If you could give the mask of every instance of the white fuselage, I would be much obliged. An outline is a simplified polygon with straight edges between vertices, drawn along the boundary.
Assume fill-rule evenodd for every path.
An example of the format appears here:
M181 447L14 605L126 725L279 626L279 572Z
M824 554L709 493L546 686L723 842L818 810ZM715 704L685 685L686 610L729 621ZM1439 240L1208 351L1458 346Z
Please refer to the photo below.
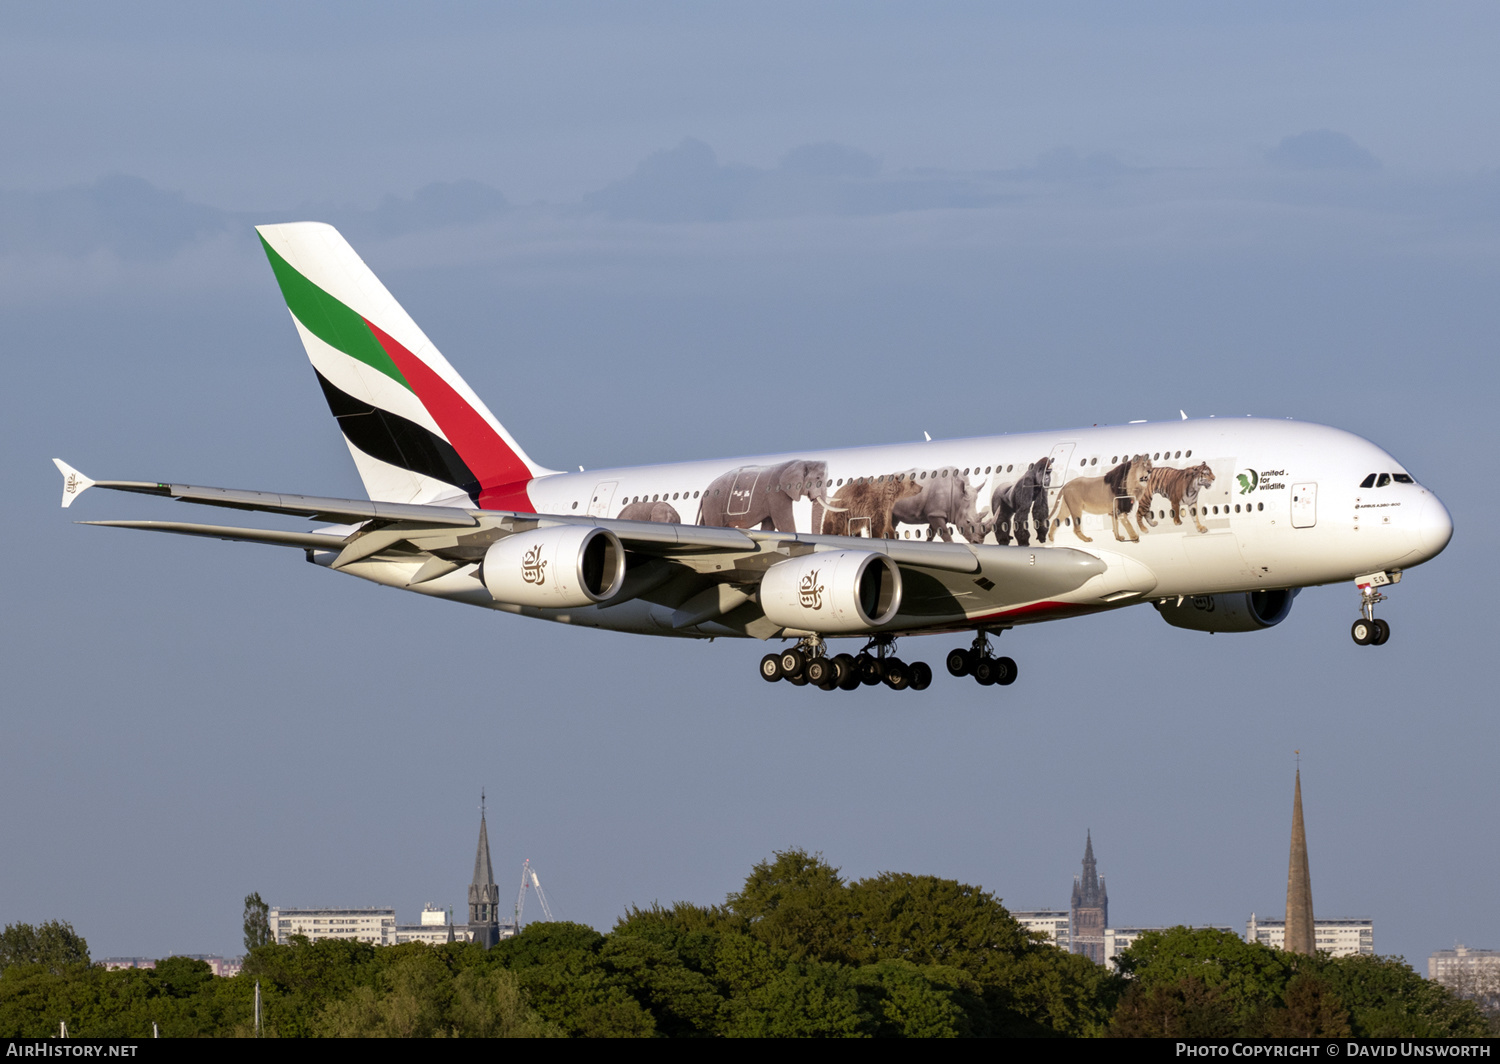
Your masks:
M968 622L1018 623L1147 600L1307 586L1352 580L1363 574L1409 568L1438 554L1451 537L1451 519L1440 501L1385 451L1355 434L1315 424L1255 418L1212 418L680 463L549 475L532 480L527 491L537 513L733 527L791 534L891 535L904 541L953 536L954 542L1024 545L1036 550L1074 548L1104 560L1110 571L1069 595L1043 603L997 610L980 591L964 602ZM555 612L503 606L492 602L471 574L458 573L411 588L435 595L587 626L660 634L743 635L712 624L668 633L648 603ZM1209 471L1193 475L1197 498L1183 501L1178 514L1168 496L1156 493L1144 505L1155 524L1147 524L1134 488L1105 488L1103 474L1138 455L1147 455L1154 470ZM996 513L997 501L1038 462L1047 466L1040 514L1034 496L1023 513ZM898 478L904 496L887 508L888 532L878 516L847 505L857 484L881 485ZM385 584L404 587L411 576L399 563L372 562L346 570ZM913 633L924 628L909 616L892 627ZM1077 499L1122 499L1091 510ZM930 630L960 627L947 617Z

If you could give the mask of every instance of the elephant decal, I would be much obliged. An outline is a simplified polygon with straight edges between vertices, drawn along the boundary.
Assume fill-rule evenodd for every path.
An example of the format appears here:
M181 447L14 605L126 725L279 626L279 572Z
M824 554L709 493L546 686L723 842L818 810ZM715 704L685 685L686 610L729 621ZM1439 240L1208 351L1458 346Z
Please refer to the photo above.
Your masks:
M974 544L982 543L991 528L991 520L980 518L977 512L977 493L956 467L948 467L928 472L924 479L921 471L905 473L906 479L918 479L919 491L916 495L898 499L893 506L893 516L899 524L927 525L927 540L939 534L945 542L953 542L949 526L956 526L965 539Z
M665 501L654 502L642 501L626 505L618 516L619 519L659 523L682 524L681 518L677 510Z
M825 462L798 459L771 466L742 466L720 475L704 491L700 502L697 525L725 527L796 533L792 504L803 497L813 502L812 530L822 529L825 509L830 509L827 493L827 468Z

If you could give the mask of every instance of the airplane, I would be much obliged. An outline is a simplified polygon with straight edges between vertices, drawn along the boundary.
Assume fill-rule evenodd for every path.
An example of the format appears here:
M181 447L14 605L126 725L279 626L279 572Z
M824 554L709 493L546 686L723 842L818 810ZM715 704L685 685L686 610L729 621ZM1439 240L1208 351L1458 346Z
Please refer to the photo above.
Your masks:
M946 671L986 686L1009 686L1018 676L1017 662L996 652L989 639L1012 627L1149 603L1170 626L1209 633L1261 631L1283 622L1304 587L1353 581L1361 598L1351 637L1360 645L1384 645L1391 627L1374 609L1406 570L1440 554L1453 536L1445 505L1384 450L1351 432L1287 419L1201 418L1032 433L571 472L548 469L531 459L333 227L307 222L259 226L257 231L303 346L369 495L360 500L138 481L92 480L58 458L67 508L90 486L311 520L303 532L170 521L105 520L80 523L293 547L314 564L384 585L524 616L622 632L689 638L737 637L782 643L759 663L764 680L831 690L883 684L894 690L927 688L934 670L896 655L899 637L972 632L972 643L947 654ZM857 653L832 653L831 638L863 642Z

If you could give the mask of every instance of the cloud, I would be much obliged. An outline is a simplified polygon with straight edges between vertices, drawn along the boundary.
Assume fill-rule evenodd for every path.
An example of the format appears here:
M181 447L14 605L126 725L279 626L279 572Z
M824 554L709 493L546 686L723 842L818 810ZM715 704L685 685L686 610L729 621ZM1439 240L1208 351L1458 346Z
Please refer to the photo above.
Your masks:
M802 145L789 151L774 169L720 163L712 148L696 138L685 139L677 147L648 156L631 174L584 198L584 208L616 219L658 222L704 222L808 216L859 216L917 210L977 207L1012 197L988 179L939 171L914 171L885 175L877 158L857 149L830 142Z
M1121 162L1113 155L1097 152L1081 156L1071 146L1060 146L1042 154L1033 166L1015 172L1015 176L1054 181L1095 181L1110 180L1134 172L1133 168Z
M662 222L723 221L735 216L736 206L744 200L764 173L748 166L720 166L713 148L691 136L672 149L656 152L644 159L630 175L585 198L585 206L615 218Z
M1346 134L1324 129L1304 132L1284 138L1277 147L1265 153L1267 161L1278 167L1300 170L1335 170L1372 172L1381 169L1381 162Z
M73 258L106 251L125 261L163 260L224 234L242 233L259 222L295 217L329 221L351 235L382 238L483 222L512 209L502 193L480 182L469 180L428 184L409 197L386 196L374 209L305 204L289 212L240 212L223 210L190 201L183 193L161 189L139 176L114 175L88 185L41 192L0 191L0 255Z
M162 259L186 246L227 231L234 216L228 212L189 202L182 193L160 189L140 177L115 175L89 185L44 192L0 192L0 254L53 255L81 256L104 249L124 259Z
M880 171L880 161L861 150L831 142L823 142L795 147L784 156L777 167L782 173L811 178L874 178Z
M380 235L393 236L411 232L477 224L507 211L511 208L505 196L495 189L472 179L429 184L417 190L409 200L387 195L374 210L366 213L363 220L369 228Z

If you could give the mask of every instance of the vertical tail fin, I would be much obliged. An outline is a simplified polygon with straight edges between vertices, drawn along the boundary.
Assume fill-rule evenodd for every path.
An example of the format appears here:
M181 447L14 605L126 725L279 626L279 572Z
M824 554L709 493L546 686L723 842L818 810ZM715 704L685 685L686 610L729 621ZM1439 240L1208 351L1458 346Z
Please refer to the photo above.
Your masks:
M533 462L335 229L323 223L294 223L256 227L302 342L372 501L423 503L465 494L480 508L531 511L525 483L549 471Z

